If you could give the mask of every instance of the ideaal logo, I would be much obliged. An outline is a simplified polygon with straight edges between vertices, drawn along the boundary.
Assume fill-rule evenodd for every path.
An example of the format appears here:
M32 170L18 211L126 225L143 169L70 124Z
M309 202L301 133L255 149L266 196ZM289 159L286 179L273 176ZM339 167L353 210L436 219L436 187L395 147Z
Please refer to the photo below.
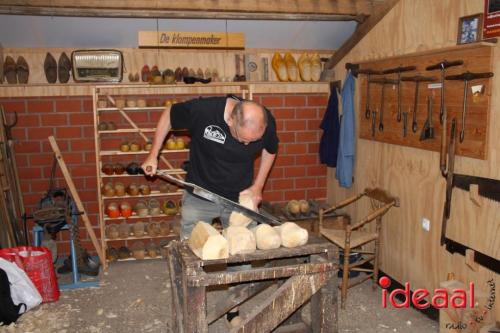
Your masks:
M462 322L458 318L452 323L446 323L445 328L449 329L460 330L465 329L470 326L475 326L483 321L488 313L491 311L495 303L495 284L493 279L487 281L489 288L489 297L486 304L482 306L475 304L475 285L470 281L468 290L458 288L452 290L450 294L448 290L443 288L435 289L432 296L427 289L417 289L410 295L410 284L406 282L403 289L395 289L390 293L386 290L391 284L391 280L387 277L381 277L378 284L383 288L382 293L382 304L383 308L387 308L387 298L389 302L394 308L409 308L411 302L416 309L425 309L432 306L437 309L444 309L450 307L456 309L474 309L471 318L467 319L468 323ZM402 295L405 299L401 303L396 301L397 295ZM426 296L431 296L431 302L425 300Z

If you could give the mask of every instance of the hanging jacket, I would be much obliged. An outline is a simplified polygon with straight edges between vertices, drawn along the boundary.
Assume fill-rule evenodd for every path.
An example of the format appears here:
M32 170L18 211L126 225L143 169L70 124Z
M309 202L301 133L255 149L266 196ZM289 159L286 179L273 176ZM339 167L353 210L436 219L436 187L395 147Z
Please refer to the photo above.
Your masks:
M339 131L340 125L339 120L338 103L337 88L333 86L331 88L328 104L320 126L323 132L320 142L319 153L321 163L334 168L337 166L337 158L339 142Z
M355 158L355 124L354 103L355 81L351 71L348 71L341 93L343 114L340 123L339 150L338 148L336 175L340 186L348 188L352 186L353 178L353 173Z

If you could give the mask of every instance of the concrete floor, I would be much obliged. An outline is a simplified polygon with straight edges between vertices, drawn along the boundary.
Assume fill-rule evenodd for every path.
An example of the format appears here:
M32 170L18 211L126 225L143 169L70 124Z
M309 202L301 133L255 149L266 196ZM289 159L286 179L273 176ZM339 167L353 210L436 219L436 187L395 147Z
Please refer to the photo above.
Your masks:
M117 332L121 333L134 332L145 332L172 333L170 322L170 285L167 273L166 261L160 260L124 262L112 264L107 275L101 275L101 288L72 290L63 292L58 303L44 304L21 317L18 322L7 327L0 327L0 332L41 333ZM438 323L429 319L413 309L381 309L381 290L372 291L370 281L350 290L345 310L339 310L339 332L390 332L427 333L438 332Z

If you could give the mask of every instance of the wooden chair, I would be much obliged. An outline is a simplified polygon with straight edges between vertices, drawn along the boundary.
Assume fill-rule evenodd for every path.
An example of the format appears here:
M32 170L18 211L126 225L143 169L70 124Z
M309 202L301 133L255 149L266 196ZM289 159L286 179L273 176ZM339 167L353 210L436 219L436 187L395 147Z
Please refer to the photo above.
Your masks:
M344 253L342 282L340 287L341 291L341 307L345 309L345 302L347 295L347 289L355 286L371 278L373 279L374 290L377 284L379 269L379 258L380 236L382 216L393 206L399 207L399 199L378 188L374 189L367 188L362 193L341 202L336 205L326 209L321 209L319 213L320 233L336 245L342 249ZM342 230L328 229L323 225L323 220L324 214L347 206L359 200L364 197L371 198L372 211L358 222L353 224L349 223ZM374 251L368 251L356 250L355 252L363 254L363 259L358 262L350 264L349 259L352 250L370 242L375 242L374 247ZM349 284L349 271L354 271L367 272L367 275ZM375 231L368 231L362 230L362 227L373 221L376 221ZM360 266L373 261L373 269L360 267Z

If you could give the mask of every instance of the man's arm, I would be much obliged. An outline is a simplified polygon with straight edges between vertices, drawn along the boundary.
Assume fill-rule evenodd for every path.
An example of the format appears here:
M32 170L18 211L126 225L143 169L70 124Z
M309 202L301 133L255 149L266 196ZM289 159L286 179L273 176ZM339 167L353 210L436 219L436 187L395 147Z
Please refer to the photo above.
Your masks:
M265 149L263 149L259 169L253 185L247 189L242 192L250 191L253 201L255 210L259 204L262 200L262 191L266 180L269 174L271 168L275 160L276 154L271 154Z
M155 174L157 169L158 163L158 157L161 150L162 146L164 140L171 128L171 124L170 115L171 107L167 106L163 112L158 122L152 145L152 148L145 161L143 162L142 167L146 175L151 176Z

